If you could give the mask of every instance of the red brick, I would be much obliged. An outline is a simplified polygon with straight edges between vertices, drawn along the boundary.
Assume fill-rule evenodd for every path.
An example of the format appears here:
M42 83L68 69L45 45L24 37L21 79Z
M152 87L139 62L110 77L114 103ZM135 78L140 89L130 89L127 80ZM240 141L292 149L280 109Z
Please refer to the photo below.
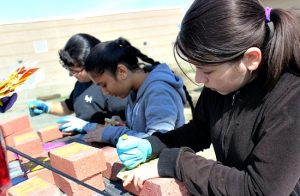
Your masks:
M191 195L186 188L182 182L173 178L155 178L153 179L149 179L145 181L142 189L138 191L137 192L132 183L125 187L123 188L128 191L136 195L143 196L189 196Z
M14 137L15 137L22 134L32 132L33 132L35 131L31 128L26 129L22 130L22 132L18 132L12 133L12 134L5 137L4 136L4 140L6 144L7 145L13 147L15 146Z
M37 131L38 134L41 139L42 142L47 142L55 140L63 137L63 135L61 131L59 131L59 129L58 125L53 125L46 127Z
M103 171L106 169L106 164L104 156L102 150L86 145L74 142L73 143L54 149L50 151L50 161L52 166L57 169L79 180L87 178Z
M105 157L107 169L102 173L104 177L113 181L121 180L117 177L117 175L122 168L124 167L120 160L119 159L116 149L116 148L108 146L104 147L100 149L103 151Z
M14 136L13 141L14 139L15 148L20 151L30 156L35 156L40 154L44 152L42 146L40 139L37 134L37 133L33 131L31 132L25 133Z
M19 159L19 156L16 154L8 150L7 149L6 154L7 161L9 164L9 162Z
M186 196L190 195L183 183L176 179L172 178L152 178L154 179L149 179L144 182L142 189L138 191L134 188L133 183L129 184L128 186L124 187L125 189L126 190L136 195L140 195L145 196L149 195L154 196L163 196L167 195L174 196ZM147 170L151 164L157 164L158 159L154 159L139 166L138 171L139 172L141 172ZM125 180L127 175L128 175L133 172L136 172L136 168L131 170L122 170L118 175L119 179Z
M36 171L30 172L26 174L28 178L32 178L37 176L38 177L54 185L55 185L54 176L53 178L53 173L52 171L47 169L48 168L43 168L41 169Z
M30 121L28 115L23 115L21 116L20 116L12 118L5 120L0 123L0 130L1 130L4 137L5 137L14 133L19 132L23 132L31 127Z
M56 184L66 195L71 196L87 196L91 195L91 196L96 194L94 191L76 183L76 182L70 180L55 173L53 173L54 179ZM103 182L102 174L100 173L99 173L92 176L81 181L90 185L91 186L100 190L104 190L105 188L105 186Z
M47 152L51 151L53 149L64 146L66 143L64 142L58 142L52 141L54 142L44 143L43 145L43 149Z
M49 183L42 179L37 177L35 177L30 179L29 179L18 184L10 188L7 192L8 195L11 196L15 196L26 195L31 196L35 195L36 196L41 195L46 196L61 195L61 191L55 186L54 185Z

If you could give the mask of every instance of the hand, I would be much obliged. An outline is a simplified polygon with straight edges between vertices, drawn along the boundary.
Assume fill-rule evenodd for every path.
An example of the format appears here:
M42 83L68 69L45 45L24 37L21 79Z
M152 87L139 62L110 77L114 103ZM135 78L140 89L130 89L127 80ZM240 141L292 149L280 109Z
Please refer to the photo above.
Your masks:
M126 126L126 125L123 121L120 116L115 115L115 116L110 117L112 118L105 118L105 126L110 126L108 125L113 126Z
M28 104L30 115L31 116L36 116L44 113L48 113L50 111L50 107L48 103L38 100L33 100L35 101L30 101Z
M126 126L125 122L122 120L120 116L116 115L115 115L111 117L112 123L113 121L112 126Z
M149 162L143 164L132 170L125 171L123 175L126 177L123 180L123 186L125 187L132 183L137 191L139 191L139 189L142 189L144 182L145 181L152 178L157 178L159 177L158 170L158 159L155 159Z
M13 105L17 99L17 93L13 93L11 96L4 97L0 99L0 112L3 113L10 109Z
M85 142L102 142L102 135L104 130L104 126L100 125L98 125L96 129L88 131L86 135L85 135L83 139L84 139Z
M60 124L59 130L63 132L72 132L76 131L81 133L85 133L90 130L96 128L96 123L90 123L86 121L81 119L74 116L66 116L59 119L58 119L57 123Z
M116 145L119 158L123 164L125 166L129 169L135 168L137 166L141 163L145 162L151 155L152 153L152 148L150 143L148 140L135 137L131 136L123 135L119 138L117 145Z

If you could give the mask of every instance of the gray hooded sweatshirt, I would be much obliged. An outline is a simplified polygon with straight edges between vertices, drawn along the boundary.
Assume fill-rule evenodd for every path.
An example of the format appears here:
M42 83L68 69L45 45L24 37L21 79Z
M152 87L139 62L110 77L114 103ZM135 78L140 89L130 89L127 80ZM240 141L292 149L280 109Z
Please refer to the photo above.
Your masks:
M136 93L132 91L128 97L128 102L126 110L126 126L106 126L102 135L102 141L115 145L121 135L125 134L142 138L152 135L155 132L161 132L163 133L181 126L185 123L184 112L184 105L186 101L186 97L183 88L183 82L181 78L173 73L166 64L159 64L150 72L145 80Z

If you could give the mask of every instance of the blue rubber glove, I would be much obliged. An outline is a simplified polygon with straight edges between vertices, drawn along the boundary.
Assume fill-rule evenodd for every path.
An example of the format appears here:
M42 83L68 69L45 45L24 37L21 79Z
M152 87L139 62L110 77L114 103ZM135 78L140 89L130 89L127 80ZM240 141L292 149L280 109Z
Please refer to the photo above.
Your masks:
M38 100L33 100L35 101L30 101L28 104L30 115L31 116L36 116L44 113L48 113L50 111L50 107L48 103Z
M13 93L11 96L4 97L0 99L0 112L3 113L10 109L13 105L17 99L17 93Z
M152 148L150 143L148 140L135 137L131 136L123 135L119 138L117 145L116 144L117 151L119 158L123 164L123 165L129 169L132 169L136 167L141 163L143 163L151 156L152 152Z
M60 124L59 130L63 132L71 132L76 131L81 133L85 133L89 130L96 129L96 123L90 123L86 121L81 119L74 116L66 116L57 120L57 123Z

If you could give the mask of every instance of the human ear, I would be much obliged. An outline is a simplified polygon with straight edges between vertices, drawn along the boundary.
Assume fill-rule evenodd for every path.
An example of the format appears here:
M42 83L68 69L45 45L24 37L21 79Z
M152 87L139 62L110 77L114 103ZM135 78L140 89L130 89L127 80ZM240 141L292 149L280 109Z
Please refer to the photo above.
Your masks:
M255 47L251 47L245 52L243 57L243 61L247 68L250 72L257 70L259 65L260 65L262 58L261 50L259 48Z
M127 74L128 70L126 66L122 64L118 64L117 69L117 75L120 79L125 80L127 78Z

